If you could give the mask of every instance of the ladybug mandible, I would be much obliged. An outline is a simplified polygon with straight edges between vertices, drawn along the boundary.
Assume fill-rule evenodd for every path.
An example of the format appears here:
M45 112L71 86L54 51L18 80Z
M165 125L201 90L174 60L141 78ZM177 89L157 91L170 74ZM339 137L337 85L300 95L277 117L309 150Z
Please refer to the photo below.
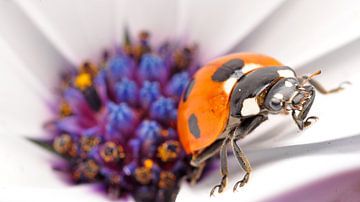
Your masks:
M241 149L237 144L237 140L244 138L262 123L267 120L269 114L291 114L300 131L309 126L317 117L307 117L315 97L315 89L324 94L336 92L344 88L340 85L337 89L327 90L311 77L320 74L320 70L310 76L297 77L295 71L288 66L284 66L278 61L273 58L263 55L251 53L239 53L229 55L212 61L197 71L185 90L180 101L178 111L178 131L180 140L186 152L192 155L191 165L197 168L191 178L194 183L200 175L205 164L205 161L219 152L220 156L222 178L220 184L215 186L210 192L211 196L216 189L221 193L226 185L228 173L227 164L227 146L230 142L234 154L242 168L246 173L244 177L234 185L234 191L248 182L251 171L250 163Z

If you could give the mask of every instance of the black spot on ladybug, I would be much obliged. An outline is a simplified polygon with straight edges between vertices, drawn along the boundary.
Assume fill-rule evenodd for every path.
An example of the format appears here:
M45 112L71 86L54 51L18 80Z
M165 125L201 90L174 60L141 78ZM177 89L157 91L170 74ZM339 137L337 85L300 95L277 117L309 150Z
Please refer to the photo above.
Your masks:
M241 69L244 65L244 64L243 60L239 59L233 59L223 64L212 76L212 80L215 81L222 82L228 79L236 70Z
M193 79L191 82L190 80L190 82L187 86L185 92L184 91L183 102L185 102L186 101L192 89L195 82L194 81Z
M188 120L188 123L191 134L196 138L200 138L200 129L199 129L197 117L193 114L192 113Z

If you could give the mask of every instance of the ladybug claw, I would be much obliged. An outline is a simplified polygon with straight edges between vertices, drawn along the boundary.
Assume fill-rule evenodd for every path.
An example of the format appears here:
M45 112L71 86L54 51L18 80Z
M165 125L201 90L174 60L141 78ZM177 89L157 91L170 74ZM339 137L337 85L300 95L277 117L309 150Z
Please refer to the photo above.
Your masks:
M233 192L237 191L238 186L239 187L242 187L247 183L249 179L250 173L246 173L242 180L238 181L234 186L233 188Z
M309 117L305 120L304 124L304 128L306 128L310 126L312 124L318 120L318 117L312 116L310 117Z
M347 86L352 85L352 83L348 81L347 81L340 83L339 88L340 90L344 90L346 87Z
M341 91L347 88L345 87L348 86L352 85L351 82L347 81L344 82L340 83L338 87L334 89L328 91L326 94L336 93Z
M221 180L220 184L213 187L213 188L210 193L210 196L213 196L216 189L218 189L218 193L222 193L225 187L226 187L227 181L227 175L224 175Z
M217 186L214 186L210 193L210 196L214 196L214 193L216 189L218 189L218 193L221 193L223 191L224 187L220 185L215 185Z

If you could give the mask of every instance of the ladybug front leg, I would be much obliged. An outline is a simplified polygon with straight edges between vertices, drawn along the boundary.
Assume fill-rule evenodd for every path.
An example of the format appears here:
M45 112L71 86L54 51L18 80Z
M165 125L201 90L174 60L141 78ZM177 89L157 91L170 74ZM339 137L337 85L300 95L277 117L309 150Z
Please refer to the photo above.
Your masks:
M258 115L257 115L243 119L238 127L236 127L233 137L233 138L237 140L243 138L249 134L262 123L267 120L268 120L268 116L265 114L260 114Z
M310 79L309 82L316 90L322 94L329 94L336 93L345 89L345 85L349 85L352 84L348 81L347 81L340 83L338 87L328 90L324 87L321 83L314 79ZM301 78L304 79L306 78Z

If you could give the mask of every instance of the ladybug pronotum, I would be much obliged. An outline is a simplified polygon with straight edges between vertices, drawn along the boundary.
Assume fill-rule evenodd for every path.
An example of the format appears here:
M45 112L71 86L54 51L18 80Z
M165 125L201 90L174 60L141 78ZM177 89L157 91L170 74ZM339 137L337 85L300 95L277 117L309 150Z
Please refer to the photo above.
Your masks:
M185 90L180 101L178 111L178 131L180 140L187 154L192 154L191 166L197 167L191 178L194 183L200 175L207 159L220 152L221 170L222 178L220 184L215 186L210 192L211 196L217 188L219 193L223 191L226 185L228 173L227 164L227 146L230 142L234 154L245 173L244 177L234 185L234 191L248 182L251 171L250 163L241 149L237 144L237 140L244 138L262 123L267 120L269 114L291 114L300 131L309 126L317 117L307 117L315 97L315 89L324 94L336 92L344 89L341 85L337 88L328 91L312 77L320 74L320 70L309 76L298 77L293 69L283 65L275 59L264 55L249 53L240 53L230 55L214 60L197 71Z

